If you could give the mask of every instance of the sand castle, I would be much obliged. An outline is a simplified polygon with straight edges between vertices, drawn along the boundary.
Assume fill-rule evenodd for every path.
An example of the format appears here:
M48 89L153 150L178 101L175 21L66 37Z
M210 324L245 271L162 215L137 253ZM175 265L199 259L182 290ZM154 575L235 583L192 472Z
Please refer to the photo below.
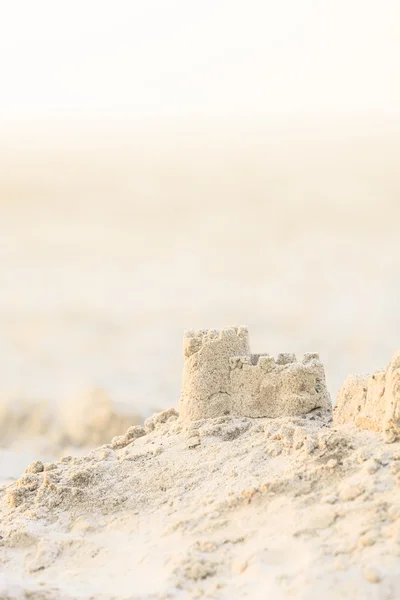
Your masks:
M306 414L315 409L331 410L330 397L326 387L324 368L316 353L306 353L300 363L293 354L279 354L277 359L267 354L251 354L247 327L235 327L215 330L186 331L184 337L184 366L180 405L181 419L190 421L227 415L251 417L276 417Z
M379 371L372 375L348 376L340 391L334 409L334 420L336 424L348 424L371 430L384 432L387 442L393 442L400 438L400 351L393 356L386 370Z

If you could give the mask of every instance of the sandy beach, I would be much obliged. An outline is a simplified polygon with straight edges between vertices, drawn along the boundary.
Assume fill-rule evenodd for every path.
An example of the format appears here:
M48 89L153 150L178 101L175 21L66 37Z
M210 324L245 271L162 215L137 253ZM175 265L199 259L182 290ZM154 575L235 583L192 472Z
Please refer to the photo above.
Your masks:
M400 572L400 100L398 2L262 0L141 1L71 0L67 3L21 0L2 4L0 32L0 600L399 600Z

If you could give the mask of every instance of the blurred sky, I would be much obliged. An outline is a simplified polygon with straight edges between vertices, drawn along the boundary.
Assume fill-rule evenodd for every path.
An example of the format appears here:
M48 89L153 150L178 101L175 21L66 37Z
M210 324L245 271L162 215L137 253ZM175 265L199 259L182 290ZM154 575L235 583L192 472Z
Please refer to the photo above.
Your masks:
M400 115L400 80L398 64L400 53L400 4L398 0L190 0L71 0L64 2L49 0L15 0L1 3L0 24L0 124L4 133L8 125L15 133L17 125L24 129L47 123L69 127L73 124L151 123L179 119L212 119L279 120L294 116L308 118L340 116L374 119L397 119Z

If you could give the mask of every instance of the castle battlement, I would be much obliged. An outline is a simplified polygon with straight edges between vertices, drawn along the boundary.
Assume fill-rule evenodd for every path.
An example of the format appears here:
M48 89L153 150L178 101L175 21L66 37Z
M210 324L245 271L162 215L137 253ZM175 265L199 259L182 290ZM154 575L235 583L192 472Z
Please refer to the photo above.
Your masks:
M228 327L220 330L214 329L188 330L184 331L184 353L187 358L201 349L203 345L208 344L216 340L216 339L229 341L236 337L243 341L248 341L249 337L248 330L246 327Z
M275 358L268 354L251 354L248 331L246 327L230 327L219 330L212 329L184 332L184 367L180 408L183 419L193 420L215 417L229 414L250 417L273 417L304 414L318 408L330 411L331 403L326 387L324 369L317 353L305 353L300 363L294 353L281 353Z
M270 370L278 365L283 368L298 362L295 354L289 353L279 353L276 359L272 356L268 354L254 354L243 356L237 356L229 358L229 363L231 370L237 368L242 368L246 365L250 367L258 367L266 370ZM308 364L315 360L319 361L319 354L315 353L305 353L302 360L302 364Z

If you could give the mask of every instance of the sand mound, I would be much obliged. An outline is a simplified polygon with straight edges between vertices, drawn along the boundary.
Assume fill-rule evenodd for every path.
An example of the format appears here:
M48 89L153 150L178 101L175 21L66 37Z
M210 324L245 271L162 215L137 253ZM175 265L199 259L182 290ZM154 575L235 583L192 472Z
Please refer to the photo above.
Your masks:
M102 443L108 442L112 436L124 438L124 433L130 427L135 427L142 419L132 407L116 405L102 389L92 388L82 392L66 400L56 407L51 402L20 398L14 395L3 395L0 399L0 482L12 481L19 477L21 465L35 457L45 461L54 460L66 454L82 454Z
M396 598L399 573L400 535L400 443L384 445L378 433L344 426L332 426L328 416L311 414L299 417L249 419L229 416L197 421L184 426L173 409L149 419L144 428L132 427L122 439L99 447L83 458L66 457L54 463L33 462L19 480L1 492L1 561L4 579L0 580L1 597L7 599L34 598L44 600L88 598L105 599L230 598L294 598L311 599L364 598Z
M141 418L138 414L131 411L125 414L119 411L106 392L99 388L90 388L68 399L61 404L60 411L60 420L63 433L70 444L80 446L86 445L93 446L107 442L112 437L121 434L131 425L139 424Z
M5 446L13 442L16 436L23 435L30 438L47 434L53 425L53 416L46 401L34 401L27 399L15 397L11 395L3 394L0 398L0 432L1 444Z
M400 440L400 351L395 353L386 370L379 371L371 375L348 376L339 393L334 410L334 421L338 424L345 423L366 429L383 432L388 443Z

